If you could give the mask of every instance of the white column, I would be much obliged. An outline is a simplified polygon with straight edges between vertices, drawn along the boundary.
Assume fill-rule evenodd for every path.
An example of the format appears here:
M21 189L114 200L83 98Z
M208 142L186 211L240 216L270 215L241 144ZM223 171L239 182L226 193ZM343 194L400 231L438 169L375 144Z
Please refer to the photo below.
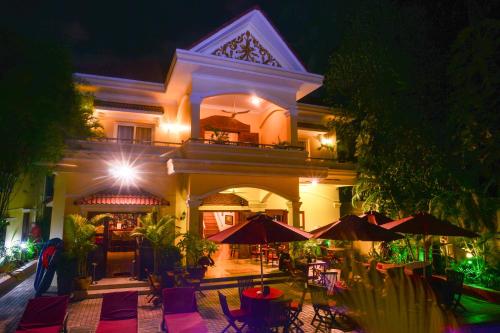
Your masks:
M199 208L202 202L202 200L196 197L190 197L186 202L188 207L187 222L188 232L198 234L201 238L203 233L202 226L202 221L200 221L200 217Z
M298 200L293 200L295 201L287 201L287 205L289 210L289 223L287 224L290 224L295 227L299 228L300 226L300 207L302 203Z
M296 146L298 145L298 124L297 126L298 118L298 111L296 105L290 106L287 113L286 114L288 123L287 126L288 130L289 138L291 145Z
M57 237L63 239L63 230L65 213L66 197L66 179L67 175L64 173L56 173L54 184L54 194L52 204L52 211L50 227L50 239Z
M190 104L189 102L190 107L191 125L191 138L200 138L200 110L202 98L198 95L194 94L191 94L189 98Z

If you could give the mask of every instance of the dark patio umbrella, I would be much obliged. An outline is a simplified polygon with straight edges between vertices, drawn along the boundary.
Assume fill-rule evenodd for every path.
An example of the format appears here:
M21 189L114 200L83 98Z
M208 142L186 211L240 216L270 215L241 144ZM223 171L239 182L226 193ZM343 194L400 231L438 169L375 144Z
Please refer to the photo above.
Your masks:
M381 225L385 229L397 232L409 234L419 234L424 236L431 235L449 236L474 237L479 237L478 234L454 225L448 221L439 219L428 213L418 213L411 216ZM424 246L424 259L427 260L428 254L427 247Z
M220 243L231 244L259 244L259 245L276 242L284 242L301 241L309 239L312 235L304 231L281 222L276 221L271 217L264 214L257 214L248 218L246 222L229 228L218 233L208 238L209 240ZM261 281L261 285L263 289L263 276L262 251L260 251Z
M379 226L393 221L394 220L388 217L383 214L376 211L369 211L364 213L364 214L359 216L361 219L365 221L375 225L379 225Z
M370 223L354 215L346 215L339 220L310 232L313 234L313 238L320 239L346 240L355 241L353 240L370 241L390 241L403 238L403 236Z
M408 217L381 225L384 228L396 232L412 234L431 235L450 236L473 237L479 237L478 234L454 225L448 221L439 219L428 213L418 213Z

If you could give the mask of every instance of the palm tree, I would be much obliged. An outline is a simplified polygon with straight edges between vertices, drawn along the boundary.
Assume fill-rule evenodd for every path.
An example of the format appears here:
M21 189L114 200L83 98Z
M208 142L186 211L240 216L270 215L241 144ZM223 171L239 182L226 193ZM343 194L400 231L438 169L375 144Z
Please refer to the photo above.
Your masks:
M159 218L158 217L158 211L154 209L154 211L145 215L140 218L141 225L135 228L130 236L137 237L142 237L148 240L151 244L153 251L154 273L157 274L159 266L159 253L162 248L165 248L169 245L173 244L176 237L175 226L176 217L172 215L165 215Z
M78 214L71 214L66 217L63 232L63 237L65 250L70 257L76 258L78 267L78 277L87 277L87 259L88 253L94 249L95 245L92 239L95 234L95 229L96 225L102 224L106 219L110 219L110 215L106 214L99 214L90 219L88 219Z

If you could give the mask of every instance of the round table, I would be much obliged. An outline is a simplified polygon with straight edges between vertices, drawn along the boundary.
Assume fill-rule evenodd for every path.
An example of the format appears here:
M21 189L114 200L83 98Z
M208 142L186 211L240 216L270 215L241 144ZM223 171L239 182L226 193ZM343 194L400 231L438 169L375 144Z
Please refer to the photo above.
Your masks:
M261 292L260 294L261 288L259 287L252 287L254 288L249 288L245 289L242 293L244 297L254 300L274 300L280 298L284 293L283 291L275 288L269 287L270 290L268 295L264 296Z

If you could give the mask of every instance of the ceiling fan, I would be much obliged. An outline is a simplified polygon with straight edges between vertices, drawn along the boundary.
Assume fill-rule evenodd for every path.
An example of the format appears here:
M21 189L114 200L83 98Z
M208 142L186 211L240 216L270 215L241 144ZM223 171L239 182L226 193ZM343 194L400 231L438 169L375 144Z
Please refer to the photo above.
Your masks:
M226 113L231 114L230 118L235 118L236 116L236 115L249 113L251 110L240 111L240 112L235 111L235 98L233 95L233 111L221 110L222 112Z

